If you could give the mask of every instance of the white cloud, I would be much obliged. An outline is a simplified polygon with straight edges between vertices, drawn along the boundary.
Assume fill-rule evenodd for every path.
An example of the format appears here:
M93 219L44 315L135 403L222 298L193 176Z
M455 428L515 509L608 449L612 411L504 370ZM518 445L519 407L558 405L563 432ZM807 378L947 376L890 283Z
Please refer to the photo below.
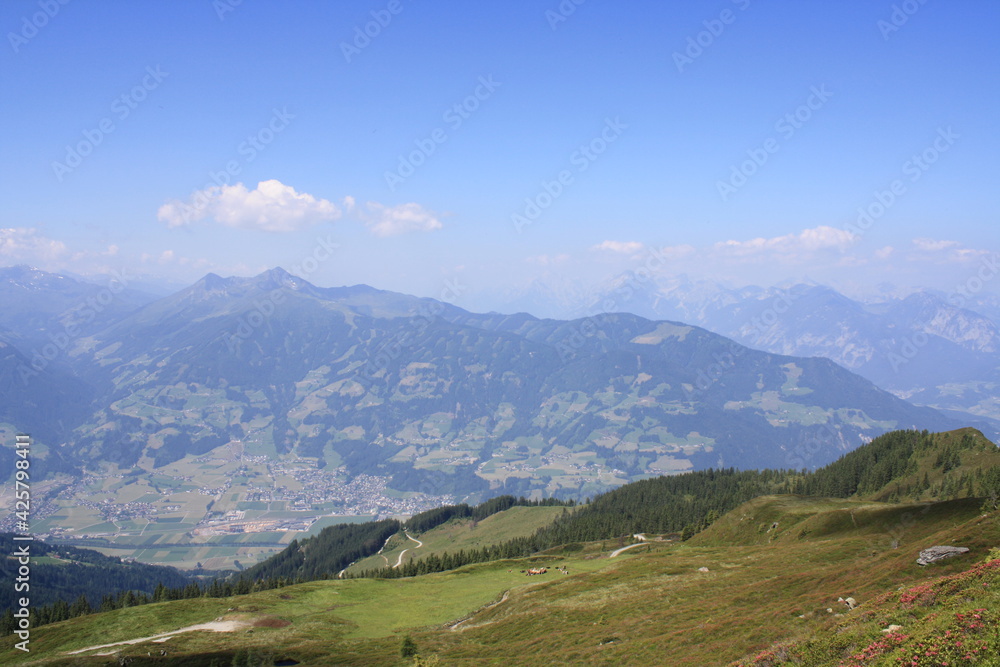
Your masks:
M626 254L633 254L642 250L644 246L643 243L632 241L627 242L608 240L605 241L592 247L593 250L600 250Z
M895 249L891 246L886 246L882 248L877 250L876 250L874 254L876 258L881 259L885 259L892 255Z
M939 251L955 247L959 245L957 241L937 240L926 238L919 238L912 240L917 249L925 251Z
M858 238L855 234L847 230L825 226L820 226L815 228L803 230L796 240L801 246L807 250L834 249L840 251L846 251L856 243Z
M948 258L951 261L959 263L977 261L986 256L992 254L988 251L979 249L959 248L950 250Z
M408 203L390 207L376 202L369 201L366 205L369 213L363 216L364 222L376 236L385 237L418 231L432 231L442 228L442 224L434 213L415 203Z
M819 226L814 228L804 230L800 233L768 238L759 237L745 241L730 240L714 244L713 249L724 255L742 257L779 254L791 259L803 259L811 253L823 250L830 250L844 252L854 245L858 239L856 235L847 230L825 226Z
M260 181L255 190L248 190L242 182L234 185L213 186L194 192L186 203L175 199L166 203L158 210L158 219L171 227L180 227L208 218L230 227L275 232L291 232L311 226L324 221L331 221L340 217L341 212L331 201L317 198L307 193L301 193L277 180Z
M937 264L948 264L952 263L959 264L977 261L984 256L990 254L987 250L964 248L958 241L937 240L924 237L913 239L912 243L914 247L909 256L910 261L918 261L931 262Z
M39 234L35 228L0 228L0 256L8 257L19 262L47 262L59 259L67 255L69 251L63 242L51 239Z

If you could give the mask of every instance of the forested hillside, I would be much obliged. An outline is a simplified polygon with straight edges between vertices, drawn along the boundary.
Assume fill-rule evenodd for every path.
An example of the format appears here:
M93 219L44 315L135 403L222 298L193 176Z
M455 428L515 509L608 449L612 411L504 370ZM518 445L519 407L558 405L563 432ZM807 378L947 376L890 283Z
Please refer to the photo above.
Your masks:
M175 588L186 586L192 579L174 568L133 562L123 563L118 557L110 557L89 549L51 545L36 539L29 544L32 556L30 580L30 598L33 606L50 605L58 601L74 602L80 607L85 603L96 610L108 593L126 592L153 594L158 585ZM6 582L14 582L19 564L14 557L0 559L0 579ZM13 554L25 542L15 542L12 534L0 532L0 548L5 555ZM13 601L18 594L12 585L5 587L0 610L15 608Z
M888 433L807 476L793 488L796 493L815 496L840 497L855 496L890 502L929 499L942 500L963 497L995 497L1000 490L1000 454L994 444L973 428L934 434L909 430Z
M464 503L436 508L413 516L404 524L407 530L418 532L424 532L453 519L469 518L475 520L481 520L512 507L519 506L535 507L540 506L575 506L574 501L563 501L552 498L534 501L507 495L496 497L475 506L470 506Z
M401 530L402 524L398 521L389 519L380 521L357 524L340 524L324 528L318 535L301 541L295 540L278 554L240 573L238 580L248 581L277 578L311 580L335 574L355 561L377 552L390 536Z

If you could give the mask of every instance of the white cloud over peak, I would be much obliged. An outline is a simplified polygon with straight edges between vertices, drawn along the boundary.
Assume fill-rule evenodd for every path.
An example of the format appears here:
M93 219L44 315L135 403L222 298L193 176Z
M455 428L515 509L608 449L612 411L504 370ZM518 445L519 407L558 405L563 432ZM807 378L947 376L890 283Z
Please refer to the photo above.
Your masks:
M337 206L325 199L319 199L307 193L301 193L275 179L260 181L255 189L249 191L243 183L232 185L210 186L192 194L188 201L172 200L159 207L157 218L171 227L180 227L208 218L230 227L271 232L292 232L326 221L336 220L342 215Z
M760 237L744 241L730 240L714 244L713 249L722 254L730 256L748 257L777 254L785 255L791 258L802 257L816 251L829 250L844 252L851 248L860 237L847 230L826 226L819 226L814 228L806 229L799 233L769 238Z
M936 264L962 264L977 261L991 253L987 250L967 248L962 246L958 241L939 240L923 237L912 240L913 249L909 256L911 260L932 262Z
M258 182L255 189L250 190L242 183L219 186L209 186L195 192L185 201L175 199L167 201L158 209L157 218L171 228L184 227L208 218L227 227L273 232L294 232L325 222L340 219L345 211L364 223L375 236L385 237L418 231L431 231L443 227L438 216L417 203L408 203L391 206L372 201L367 202L364 208L358 206L354 197L347 194L341 201L342 208L328 200L319 198L307 193L301 193L275 179Z
M43 262L57 260L67 255L69 251L67 247L63 242L48 238L38 233L36 229L20 227L18 228L0 228L0 256L19 262Z
M421 231L426 232L442 228L442 224L436 214L415 203L409 203L392 206L387 206L370 200L365 204L369 212L361 217L375 236L386 237L410 232Z

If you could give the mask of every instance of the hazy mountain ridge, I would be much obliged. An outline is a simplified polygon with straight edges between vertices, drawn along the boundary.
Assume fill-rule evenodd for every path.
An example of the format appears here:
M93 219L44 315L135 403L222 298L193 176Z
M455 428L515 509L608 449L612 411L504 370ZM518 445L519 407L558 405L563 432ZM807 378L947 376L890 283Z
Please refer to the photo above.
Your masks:
M697 325L756 349L782 354L826 357L874 382L878 386L919 403L1000 420L1000 405L995 398L1000 388L1000 323L992 294L979 294L956 305L948 295L928 290L902 292L871 301L856 301L824 285L801 283L769 288L750 286L736 289L706 280L696 280L681 276L662 276L643 280L634 273L625 273L595 289L580 310L630 312L647 318L675 320Z
M39 352L44 357L52 356L43 349L46 344L54 344L63 352L69 340L100 330L139 307L155 300L155 296L130 288L128 275L109 277L107 285L99 285L21 265L9 267L0 267L0 290L4 306L0 311L0 326L22 337L27 355Z
M398 490L464 495L538 490L557 495L588 494L647 475L723 465L787 467L817 466L889 429L906 427L949 428L958 424L937 413L909 405L826 360L777 356L748 349L699 327L623 314L598 315L571 321L541 320L525 314L475 314L440 302L366 287L319 288L278 268L251 278L224 278L211 274L176 294L140 306L99 331L74 340L65 359L97 395L90 413L66 436L65 456L88 463L103 460L150 469L236 441L251 455L312 457L338 475L376 474L390 480ZM741 305L728 294L722 297L734 309Z

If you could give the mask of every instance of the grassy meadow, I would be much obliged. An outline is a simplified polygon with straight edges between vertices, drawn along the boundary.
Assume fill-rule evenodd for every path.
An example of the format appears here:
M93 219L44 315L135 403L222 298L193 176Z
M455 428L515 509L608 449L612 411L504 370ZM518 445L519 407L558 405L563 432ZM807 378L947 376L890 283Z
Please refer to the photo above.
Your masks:
M1000 539L997 514L981 515L974 501L898 505L773 495L748 502L687 543L656 542L607 558L619 541L572 545L530 558L466 566L453 571L397 580L350 579L317 581L232 598L181 600L83 617L33 630L31 655L15 655L12 637L2 641L5 664L110 664L112 656L68 656L65 651L145 636L220 619L246 622L248 626L232 633L198 632L179 634L163 643L148 642L120 649L138 664L229 665L236 650L251 649L259 656L296 660L305 665L403 665L399 650L403 637L409 634L424 659L436 658L443 665L613 665L630 664L723 665L780 645L805 642L834 628L890 591L917 586L934 577L962 572L982 560ZM914 562L920 549L936 544L968 546L970 553L922 568ZM444 548L448 530L463 539L475 532L462 521L420 535L428 549ZM519 570L544 564L568 569L528 578ZM861 607L851 612L836 601L840 596L856 598ZM845 660L855 645L841 646Z

